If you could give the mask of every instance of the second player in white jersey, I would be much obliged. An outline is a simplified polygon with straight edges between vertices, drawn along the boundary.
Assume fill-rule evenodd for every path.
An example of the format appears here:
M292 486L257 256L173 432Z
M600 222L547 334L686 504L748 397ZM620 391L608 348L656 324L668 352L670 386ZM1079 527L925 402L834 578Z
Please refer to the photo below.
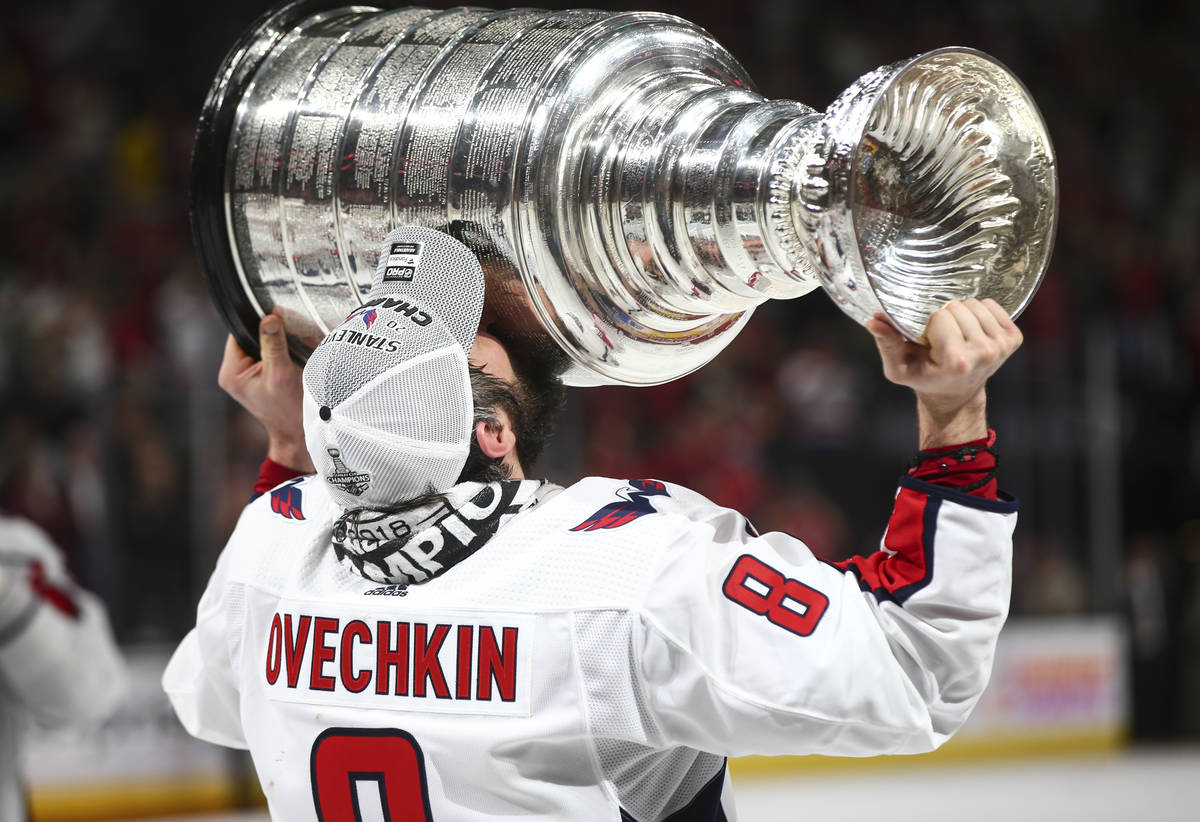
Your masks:
M25 519L0 516L0 821L15 822L26 819L27 799L19 774L20 739L29 719L44 727L97 725L115 711L125 691L125 667L100 598L74 584L61 553L43 530Z

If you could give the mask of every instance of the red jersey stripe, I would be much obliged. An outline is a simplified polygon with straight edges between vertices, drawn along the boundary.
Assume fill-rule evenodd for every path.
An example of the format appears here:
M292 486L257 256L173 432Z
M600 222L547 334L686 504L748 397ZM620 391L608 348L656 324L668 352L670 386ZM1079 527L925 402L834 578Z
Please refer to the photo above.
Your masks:
M908 597L928 584L933 576L934 543L937 515L942 500L902 486L897 496L884 540L885 550L877 552L868 557L857 556L834 564L841 569L855 574L863 590L873 593L879 601L887 599L902 605Z

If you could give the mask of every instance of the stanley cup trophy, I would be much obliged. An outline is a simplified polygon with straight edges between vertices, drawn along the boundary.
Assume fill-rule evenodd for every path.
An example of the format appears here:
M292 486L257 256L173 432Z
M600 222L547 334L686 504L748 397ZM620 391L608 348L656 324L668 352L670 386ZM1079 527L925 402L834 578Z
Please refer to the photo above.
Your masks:
M396 225L419 224L448 232L473 248L487 272L487 310L508 333L563 350L567 384L657 384L690 373L720 353L764 300L798 297L820 286L857 322L883 310L907 338L921 341L929 314L951 299L992 297L1015 317L1034 293L1050 257L1057 211L1056 163L1043 121L1027 91L1001 64L976 50L947 47L867 73L822 114L798 102L763 99L739 64L704 31L679 18L648 12L377 8L300 1L261 17L227 56L204 105L193 160L193 225L203 265L218 305L245 351L256 351L258 317L281 309L297 360L366 298L385 235Z

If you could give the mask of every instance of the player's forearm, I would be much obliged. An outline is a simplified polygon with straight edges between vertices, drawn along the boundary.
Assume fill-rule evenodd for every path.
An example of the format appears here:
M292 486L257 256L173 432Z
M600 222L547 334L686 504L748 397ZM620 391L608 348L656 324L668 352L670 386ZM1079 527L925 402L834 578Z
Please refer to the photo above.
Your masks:
M917 408L919 449L923 451L942 446L961 444L986 437L988 432L986 414L986 391L982 388L967 402L952 401L930 394L917 393Z
M920 587L903 601L901 607L878 611L880 620L887 624L886 634L898 661L914 660L921 674L911 680L927 705L933 731L938 744L964 723L989 682L999 632L1007 618L1011 593L1012 536L1018 509L1014 500L983 500L946 491L943 499L930 492L924 504L923 514L936 504L936 514L929 517L921 535L925 558L932 571ZM933 547L936 543L937 561L933 564Z

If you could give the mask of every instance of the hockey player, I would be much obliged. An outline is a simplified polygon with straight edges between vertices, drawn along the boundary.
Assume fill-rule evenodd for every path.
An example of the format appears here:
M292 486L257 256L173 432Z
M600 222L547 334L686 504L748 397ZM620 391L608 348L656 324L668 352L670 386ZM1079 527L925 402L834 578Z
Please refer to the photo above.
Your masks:
M718 820L735 818L725 757L756 753L864 756L927 751L943 743L966 719L988 680L997 635L1007 614L1016 502L996 493L992 436L985 423L985 381L1022 342L1016 326L992 301L952 303L931 317L928 349L907 343L882 318L870 322L888 378L917 392L920 454L915 468L901 478L880 551L835 565L820 562L798 539L779 533L758 534L745 518L669 481L586 478L565 489L526 478L543 411L555 404L518 349L477 330L484 279L470 252L437 232L403 228L389 236L368 300L318 345L303 372L303 431L316 476L290 478L248 506L223 553L198 609L197 624L173 657L163 681L181 721L197 737L251 751L274 820L375 819ZM262 370L227 356L223 382L247 407L272 407L302 387L277 348ZM268 428L273 444L296 437L276 407Z
M0 516L0 820L26 820L26 804L19 773L18 735L27 716L44 726L99 723L115 709L124 691L124 667L102 604L95 596L75 585L66 573L60 553L42 530L25 520Z

